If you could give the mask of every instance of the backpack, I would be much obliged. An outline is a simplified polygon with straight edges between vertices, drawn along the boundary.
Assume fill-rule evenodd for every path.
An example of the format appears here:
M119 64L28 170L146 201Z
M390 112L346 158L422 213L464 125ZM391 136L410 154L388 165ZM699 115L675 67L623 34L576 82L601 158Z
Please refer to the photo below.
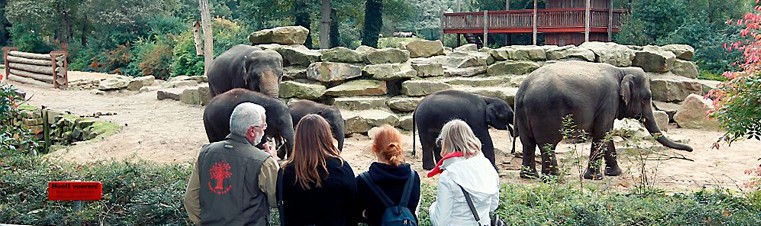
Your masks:
M359 175L367 184L374 194L379 198L386 208L382 216L381 221L381 226L395 226L399 225L414 226L418 225L415 217L407 206L409 201L415 174L413 170L410 170L410 176L405 184L403 193L400 201L398 205L394 205L388 196L372 181L368 172L365 172Z

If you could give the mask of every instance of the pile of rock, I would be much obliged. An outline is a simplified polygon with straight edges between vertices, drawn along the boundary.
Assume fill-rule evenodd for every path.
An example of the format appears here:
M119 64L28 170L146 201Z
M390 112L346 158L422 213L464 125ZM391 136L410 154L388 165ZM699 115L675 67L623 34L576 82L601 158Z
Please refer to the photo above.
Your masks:
M43 116L43 110L31 108L23 110L21 114L24 117L19 121L26 125L39 140L44 140L44 123L48 123L50 131L49 130L51 144L67 145L79 141L84 141L93 139L107 132L106 127L119 127L109 122L97 121L92 119L76 116L71 114L48 109L44 110L47 114L47 118Z

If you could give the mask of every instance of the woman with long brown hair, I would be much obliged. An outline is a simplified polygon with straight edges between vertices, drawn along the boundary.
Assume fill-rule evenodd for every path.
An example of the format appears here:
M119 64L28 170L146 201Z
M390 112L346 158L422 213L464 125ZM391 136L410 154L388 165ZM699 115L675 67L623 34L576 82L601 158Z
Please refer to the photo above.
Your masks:
M353 171L348 162L344 161L339 155L339 151L334 144L330 127L326 120L317 114L310 114L305 116L298 122L295 133L294 150L283 167L282 184L282 213L284 217L284 224L289 226L294 225L348 225L351 220L351 213L355 210L354 196L356 192L356 183Z
M416 171L412 170L410 164L406 163L403 151L400 131L389 125L383 125L373 138L372 150L378 160L371 164L368 171L363 173L357 177L357 218L371 226L382 225L382 217L385 211L388 207L402 205L408 209L414 219L408 220L417 222L417 215L420 198L420 178ZM375 186L377 190L375 192L371 186Z

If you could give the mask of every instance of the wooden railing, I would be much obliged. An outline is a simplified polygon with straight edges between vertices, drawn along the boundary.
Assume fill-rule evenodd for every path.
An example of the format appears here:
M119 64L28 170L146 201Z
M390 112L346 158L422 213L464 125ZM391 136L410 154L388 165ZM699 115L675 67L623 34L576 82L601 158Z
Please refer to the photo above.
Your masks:
M545 9L537 10L537 29L541 30L545 29L584 28L585 8L573 8L571 9ZM487 30L496 30L508 33L512 30L516 32L521 32L527 29L533 29L533 10L529 9L527 10L487 11ZM461 12L457 13L445 13L442 21L443 27L445 33L461 33L458 31L482 31L484 27L484 12ZM609 18L609 9L591 9L590 28L608 28ZM617 30L620 26L620 23L624 10L618 9L614 9L612 17L612 28Z

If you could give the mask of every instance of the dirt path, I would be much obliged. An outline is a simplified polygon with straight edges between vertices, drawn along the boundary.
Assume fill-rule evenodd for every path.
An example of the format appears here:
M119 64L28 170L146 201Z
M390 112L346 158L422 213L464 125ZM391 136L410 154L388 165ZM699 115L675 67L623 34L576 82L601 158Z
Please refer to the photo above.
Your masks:
M80 162L87 162L103 160L133 160L142 159L162 163L190 163L195 159L201 146L207 142L201 118L203 107L185 105L175 101L157 101L155 92L138 93L134 92L108 93L99 96L90 91L67 91L46 89L27 85L12 83L28 93L32 97L29 104L46 106L53 109L70 111L78 115L91 114L97 112L114 112L118 115L101 117L101 120L108 120L124 126L119 133L101 140L82 142L51 154L51 158ZM719 186L731 189L741 188L743 183L751 179L751 175L745 175L743 171L759 165L761 154L761 142L754 140L736 142L731 146L724 145L720 150L710 149L711 144L720 136L721 132L683 129L672 127L666 135L673 139L686 141L696 150L690 153L660 148L655 157L664 157L682 155L691 161L678 159L658 160L651 159L645 162L656 187L671 191L695 190L704 187ZM366 169L374 159L370 151L371 140L365 135L355 135L346 139L346 146L342 154L358 173ZM616 189L629 189L637 184L641 164L634 160L633 154L619 149L619 161L626 172L620 177L608 177L604 180L591 182ZM497 160L503 180L507 183L536 183L532 181L517 178L521 160L508 154L498 154ZM491 131L496 149L509 151L511 145L506 131ZM558 150L560 160L565 162L573 156L573 144L561 144ZM106 74L72 72L70 76L72 80L111 76ZM578 164L566 163L563 168L568 170L568 179L574 181L578 176ZM419 172L426 173L421 167L420 154L413 158L408 151L408 159ZM588 155L589 144L577 144L576 148L585 160ZM412 135L405 132L405 148L412 151ZM424 179L431 184L435 179Z

